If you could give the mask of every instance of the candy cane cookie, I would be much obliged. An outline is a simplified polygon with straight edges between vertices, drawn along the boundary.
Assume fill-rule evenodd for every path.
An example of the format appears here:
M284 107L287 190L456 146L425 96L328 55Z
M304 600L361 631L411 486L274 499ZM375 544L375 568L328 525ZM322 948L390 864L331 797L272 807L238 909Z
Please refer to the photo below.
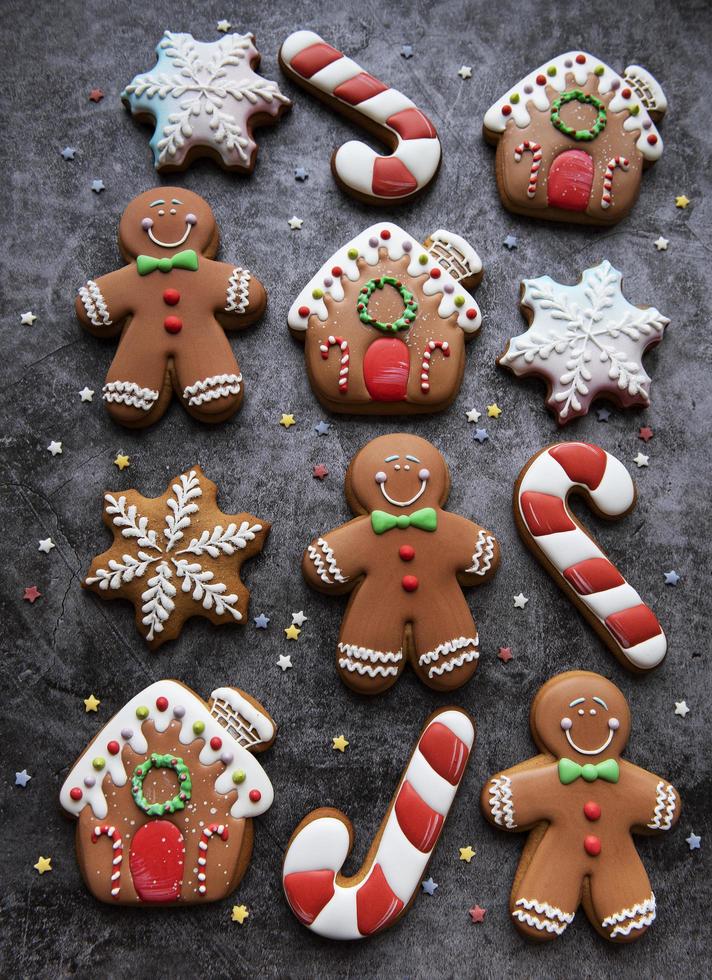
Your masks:
M607 557L568 507L569 494L580 494L598 516L609 519L622 518L634 508L636 497L635 485L623 464L614 456L595 445L578 442L561 442L542 449L527 462L515 483L513 504L515 519L520 536L567 596L585 617L622 665L633 671L642 672L656 667L664 658L667 647L666 637L655 614Z
M461 708L442 708L428 718L379 830L360 870L349 879L341 875L341 869L352 847L353 837L351 823L339 810L316 809L299 824L288 845L283 866L283 884L288 903L298 920L316 934L335 940L351 940L364 938L391 926L406 913L415 896L460 784L475 738L474 723Z
M352 140L339 147L332 156L332 171L337 182L344 191L367 203L384 204L409 200L424 190L436 175L441 161L441 146L435 127L423 112L406 96L375 78L354 61L330 45L319 35L311 31L297 31L289 36L282 45L279 58L282 69L291 80L340 113L357 122L391 148L391 156L379 155L364 142Z

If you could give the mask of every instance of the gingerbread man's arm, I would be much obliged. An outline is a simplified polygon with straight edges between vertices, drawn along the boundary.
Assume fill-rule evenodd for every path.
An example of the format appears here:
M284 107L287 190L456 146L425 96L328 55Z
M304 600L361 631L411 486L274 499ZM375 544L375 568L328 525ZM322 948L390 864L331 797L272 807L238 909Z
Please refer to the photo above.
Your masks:
M113 337L121 331L125 321L134 311L131 305L131 299L135 291L132 287L135 283L136 271L133 264L95 279L90 279L80 288L75 303L76 314L83 326L94 335L105 337Z
M262 284L247 268L237 265L220 262L202 258L200 270L208 281L208 292L212 300L216 317L225 330L237 330L254 323L264 312L267 301L266 292Z
M313 540L304 553L302 564L302 570L305 580L315 589L326 592L343 593L350 591L365 572L365 558L368 547L368 536L372 534L369 518L358 517L353 520Z
M550 801L559 783L557 764L550 756L540 755L497 774L488 779L481 793L481 808L488 821L503 830L519 832L527 830L540 821L551 819L552 809Z
M630 826L635 827L636 831L647 834L653 834L670 830L678 821L681 810L680 796L673 786L666 780L622 759L619 785L626 788L625 792L626 796Z
M451 524L455 531L449 531L449 536L454 542L451 558L455 565L458 579L463 585L477 585L487 581L496 573L500 559L500 549L496 538L487 530L461 516L448 513L448 529Z

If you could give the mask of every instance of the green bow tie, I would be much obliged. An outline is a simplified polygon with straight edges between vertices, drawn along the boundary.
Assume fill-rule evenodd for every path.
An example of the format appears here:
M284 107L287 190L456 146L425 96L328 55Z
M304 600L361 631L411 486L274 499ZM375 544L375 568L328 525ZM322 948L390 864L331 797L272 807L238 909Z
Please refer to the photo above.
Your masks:
M582 766L569 758L561 758L558 764L558 769L560 782L565 785L570 784L580 777L588 782L592 782L599 778L612 783L617 783L619 779L619 764L613 759L607 759L597 764L587 763Z
M148 275L157 269L166 274L174 268L184 269L190 271L198 271L198 257L195 251L191 249L186 249L170 257L155 258L151 256L143 255L138 256L136 262L138 274L142 276Z
M396 516L380 510L374 510L371 514L371 522L373 531L377 534L381 534L395 528L405 529L412 526L430 532L437 530L437 514L434 508L427 507L408 515L403 514Z

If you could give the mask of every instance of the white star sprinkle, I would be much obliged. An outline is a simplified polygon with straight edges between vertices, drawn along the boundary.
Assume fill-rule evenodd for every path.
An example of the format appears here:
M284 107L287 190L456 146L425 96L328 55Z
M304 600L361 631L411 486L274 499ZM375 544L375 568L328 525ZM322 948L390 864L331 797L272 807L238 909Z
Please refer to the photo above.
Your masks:
M472 78L472 70L470 66L463 65L458 71L457 74L464 80Z
M301 609L300 611L292 613L292 624L297 626L301 628L305 622L308 618Z
M690 710L687 705L685 699L679 702L675 702L675 714L680 716L684 718Z
M217 30L220 32L225 33L229 32L232 26L230 22L226 19L222 19L217 24Z
M481 417L482 413L477 410L473 408L466 412L468 422L473 423L477 423Z
M524 609L529 600L521 591L518 595L513 597L514 607L520 609Z
M291 230L299 230L302 228L303 220L295 216L287 221Z
M666 250L668 249L669 241L662 236L661 236L653 243L658 251Z
M59 441L52 440L47 448L48 451L54 456L62 454L62 443Z
M79 393L82 402L91 402L93 398L95 392L86 385Z
M46 539L39 540L39 546L38 550L46 554L49 554L51 550L55 548L55 545L50 536Z
M26 312L21 314L21 325L25 325L32 326L37 318L30 310Z
M640 452L633 458L633 462L640 468L643 467L647 467L649 464L649 456Z
M283 672L293 667L291 660L291 656L287 655L280 655L277 664L282 670Z

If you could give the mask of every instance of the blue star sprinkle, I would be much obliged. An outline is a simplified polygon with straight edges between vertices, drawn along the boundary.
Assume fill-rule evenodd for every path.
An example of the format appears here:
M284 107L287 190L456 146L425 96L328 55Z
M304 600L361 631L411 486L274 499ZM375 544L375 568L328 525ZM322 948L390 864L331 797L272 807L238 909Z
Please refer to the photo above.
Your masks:
M105 190L105 186L103 180L99 179L94 179L91 184L91 190L98 194Z
M489 439L489 437L486 429L482 428L477 428L474 434L474 439L481 444L485 441Z
M422 889L425 894L432 896L435 894L435 890L438 888L438 884L431 877L426 880L424 880L421 884Z
M314 427L316 434L320 436L328 434L331 426L331 424L327 422L322 420Z
M666 585L675 586L679 583L680 577L675 570L671 570L663 573Z
M611 413L608 409L604 408L597 409L597 420L600 422L608 422Z
M403 44L400 52L402 57L408 59L413 56L413 48L411 44Z
M61 151L61 155L65 161L69 161L74 160L76 152L76 148L67 146Z
M304 182L308 178L309 174L305 168L300 166L294 168L294 176L296 180Z
M510 251L518 247L518 241L516 236L509 234L503 241L503 245Z
M24 769L20 772L15 772L15 785L19 786L24 788L32 777L27 773L26 769Z
M264 613L260 613L259 615L254 618L255 627L259 629L267 629L270 620Z

